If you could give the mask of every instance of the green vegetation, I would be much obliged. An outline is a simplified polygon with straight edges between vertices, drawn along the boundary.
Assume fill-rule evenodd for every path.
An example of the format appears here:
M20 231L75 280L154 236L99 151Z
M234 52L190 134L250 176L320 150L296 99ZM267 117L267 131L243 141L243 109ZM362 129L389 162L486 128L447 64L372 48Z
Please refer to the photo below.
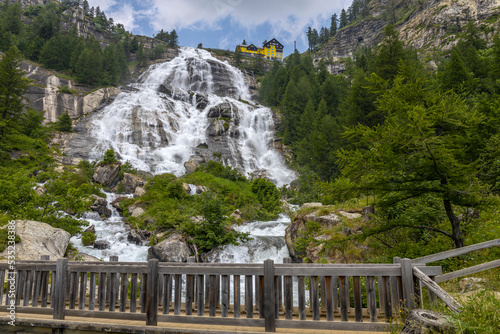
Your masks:
M67 132L71 132L72 130L72 120L68 113L64 113L58 117L58 121L56 122L55 127L58 131Z
M95 243L96 239L97 238L95 234L90 232L84 232L82 235L82 244L85 246L91 246Z
M199 167L194 173L178 178L170 174L156 175L146 186L146 194L137 199L130 199L122 202L123 207L128 211L131 205L143 207L145 214L139 218L129 217L128 221L134 226L159 231L180 231L188 235L190 242L196 245L199 252L205 252L218 245L233 244L247 238L246 234L237 233L229 227L234 218L229 217L234 210L239 209L243 220L252 220L256 219L269 220L277 217L280 210L279 192L272 182L262 179L248 180L235 170L213 161ZM188 195L183 187L183 183L195 184L205 190L199 195ZM151 222L146 226L145 220Z
M118 161L116 157L115 151L111 148L107 150L106 151L103 158L103 159L101 163L104 165L109 165L114 163Z
M498 193L499 116L500 72L500 37L496 36L490 49L481 38L478 28L470 23L460 35L458 44L452 49L450 58L440 60L437 74L427 71L413 50L404 47L395 28L389 25L385 28L383 40L377 48L361 50L347 64L347 70L341 77L329 74L322 63L315 69L309 56L291 55L285 64L276 63L262 82L260 94L263 103L278 108L282 121L281 134L284 142L291 148L296 166L302 173L298 180L281 192L292 202L299 203L317 201L327 204L341 203L353 198L362 197L371 199L364 205L375 205L377 214L369 225L363 227L363 237L384 246L388 255L413 257L494 238L473 233L472 228L478 224L477 220L460 218L466 213L475 210L484 213L494 209ZM409 246L407 240L414 240L420 247Z
M8 240L9 235L7 227L3 229L0 229L0 252L2 252L7 248L9 239ZM14 240L15 243L21 242L21 241L20 237L16 234Z

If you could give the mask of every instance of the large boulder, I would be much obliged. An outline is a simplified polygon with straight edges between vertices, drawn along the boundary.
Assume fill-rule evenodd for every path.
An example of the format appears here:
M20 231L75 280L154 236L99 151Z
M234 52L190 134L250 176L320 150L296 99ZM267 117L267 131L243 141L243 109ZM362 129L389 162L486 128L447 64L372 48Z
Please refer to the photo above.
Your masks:
M108 204L107 200L101 197L95 195L91 195L92 198L94 198L94 202L93 203L90 207L90 209L98 213L100 214L98 215L104 216L108 218L112 216L112 212L108 207L107 209L107 204Z
M102 250L111 248L111 244L108 241L104 240L96 240L93 246L96 249Z
M93 180L98 183L104 186L104 187L111 188L115 186L119 183L120 179L120 174L121 164L119 161L114 163L105 165L101 164L95 167L94 171Z
M145 241L149 241L150 237L154 234L152 231L144 230L136 230L132 229L127 237L128 241L138 245L143 245Z
M123 179L121 182L122 185L124 190L124 193L134 193L137 187L141 187L145 185L145 181L140 177L129 173L123 173Z
M191 255L191 250L187 243L184 239L180 233L173 233L166 239L154 246L148 249L148 259L157 259L161 262L187 262L187 258Z
M59 228L55 228L45 223L36 221L22 220L15 220L15 227L16 233L21 238L21 242L16 244L16 260L40 260L42 255L49 255L51 259L56 259L64 257L71 235L67 232ZM0 258L7 258L8 253L8 249L5 249L4 252L0 253ZM6 224L3 228L7 228Z

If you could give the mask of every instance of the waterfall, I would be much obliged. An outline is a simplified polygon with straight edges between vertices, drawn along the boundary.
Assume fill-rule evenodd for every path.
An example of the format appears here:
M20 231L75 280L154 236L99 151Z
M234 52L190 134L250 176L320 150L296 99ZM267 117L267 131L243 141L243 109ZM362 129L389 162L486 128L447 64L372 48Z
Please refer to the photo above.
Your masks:
M283 158L274 148L275 130L272 110L251 102L251 95L243 73L226 62L220 61L204 50L189 48L181 48L178 56L171 61L154 65L138 78L137 82L121 92L112 103L88 118L86 127L89 149L80 157L90 159L101 159L108 148L113 148L122 162L129 161L135 168L156 174L169 173L180 176L185 173L184 164L190 160L201 162L218 154L222 161L247 175L266 176L278 186L290 183L296 175L287 167ZM275 222L251 222L235 228L241 232L250 232L253 240L240 246L227 247L217 255L212 253L211 261L234 262L260 262L270 257L279 263L288 253L284 240L284 231L290 219L281 215ZM146 261L147 247L129 244L126 237L128 233L126 226L114 208L110 207L114 216L103 221L92 213L85 217L96 229L98 240L103 239L111 243L111 249L102 251L83 246L79 237L72 238L73 244L82 252L101 258L117 255L121 261ZM108 203L113 200L113 194L108 194ZM193 196L197 190L190 186ZM79 148L87 146L80 144Z
M179 176L185 173L184 163L193 158L200 160L214 152L220 154L224 162L246 174L264 175L280 186L291 182L295 177L294 173L287 167L282 157L274 148L274 124L271 109L248 102L251 98L243 73L230 65L215 58L208 51L191 48L181 48L178 56L171 61L151 66L130 89L119 94L114 102L92 118L91 137L96 139L96 144L91 150L89 155L90 159L100 159L108 148L113 148L122 161L129 161L136 168L154 173L170 173ZM199 146L208 147L204 152Z

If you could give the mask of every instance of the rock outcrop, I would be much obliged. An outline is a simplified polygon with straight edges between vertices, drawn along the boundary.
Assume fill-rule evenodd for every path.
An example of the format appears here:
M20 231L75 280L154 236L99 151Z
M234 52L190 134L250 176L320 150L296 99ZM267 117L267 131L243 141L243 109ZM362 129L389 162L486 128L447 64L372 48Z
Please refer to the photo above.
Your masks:
M129 173L124 172L126 173L123 173L123 178L121 182L123 189L124 193L133 194L135 191L137 187L142 187L145 185L145 181L140 177Z
M66 249L69 243L70 237L69 233L61 229L53 227L45 223L35 221L23 220L16 220L15 223L16 229L16 233L21 238L21 242L16 244L16 260L40 260L42 255L49 255L51 260L53 260L64 257ZM0 258L6 258L8 250L7 249L0 253Z
M100 164L96 166L94 170L93 181L99 183L105 187L110 188L115 187L120 181L120 175L121 163L119 162L108 164Z
M191 255L191 250L190 248L182 236L178 233L173 233L166 239L154 246L148 249L148 259L157 259L161 262L187 262L187 258Z
M100 214L98 215L104 216L108 218L111 217L112 213L110 209L106 207L108 203L106 199L95 195L91 195L92 198L94 198L94 202L93 203L90 207L91 210L96 212Z

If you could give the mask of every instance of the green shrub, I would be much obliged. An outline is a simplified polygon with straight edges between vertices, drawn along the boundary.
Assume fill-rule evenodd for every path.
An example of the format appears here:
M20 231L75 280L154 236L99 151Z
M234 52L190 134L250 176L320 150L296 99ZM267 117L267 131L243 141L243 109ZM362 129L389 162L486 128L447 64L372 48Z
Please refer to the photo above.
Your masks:
M82 244L85 246L90 246L94 244L96 240L96 236L94 233L88 232L84 232L82 235Z
M68 112L64 113L58 117L58 121L56 122L55 126L58 131L65 132L72 132L72 120L68 113L66 113Z
M67 85L59 87L58 91L57 91L58 93L69 94L77 95L77 91L73 88L70 88Z
M253 181L251 186L252 192L256 194L259 201L262 205L264 209L271 213L275 213L279 211L281 206L281 201L280 203L281 196L279 191L275 185L270 181L264 178L260 178Z
M115 152L112 148L109 148L105 153L102 162L104 165L108 165L118 161L116 157Z

